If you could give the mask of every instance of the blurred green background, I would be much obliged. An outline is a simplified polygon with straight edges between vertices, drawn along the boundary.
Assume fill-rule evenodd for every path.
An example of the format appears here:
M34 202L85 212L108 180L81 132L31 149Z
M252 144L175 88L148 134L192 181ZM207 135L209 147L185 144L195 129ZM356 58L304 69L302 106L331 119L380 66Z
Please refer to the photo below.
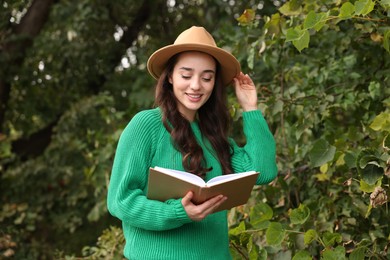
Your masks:
M122 130L136 112L153 106L155 80L146 71L146 62L150 54L161 47L172 43L180 32L194 25L203 26L214 36L219 46L231 51L240 61L244 72L252 76L258 88L259 104L277 141L278 178L270 185L257 187L247 205L229 211L231 251L234 259L387 259L390 254L389 201L390 151L390 57L389 50L390 28L389 0L372 1L314 0L273 1L197 0L114 1L102 0L3 0L0 8L0 259L122 259L123 240L119 221L108 214L106 207L106 192L117 141ZM229 100L234 126L231 134L240 143L245 143L241 130L240 109L230 88Z

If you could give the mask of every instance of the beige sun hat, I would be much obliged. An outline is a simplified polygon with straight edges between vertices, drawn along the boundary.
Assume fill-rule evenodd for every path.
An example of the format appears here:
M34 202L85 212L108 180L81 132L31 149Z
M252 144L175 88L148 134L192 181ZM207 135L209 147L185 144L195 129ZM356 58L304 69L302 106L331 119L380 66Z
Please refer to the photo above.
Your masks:
M150 56L147 63L147 67L150 74L156 79L158 79L166 65L166 64L171 57L178 53L186 51L200 51L211 55L220 63L222 79L224 85L228 85L241 71L240 64L234 56L225 50L217 46L211 34L202 27L192 26L192 27L182 32L177 38L174 43L159 49Z

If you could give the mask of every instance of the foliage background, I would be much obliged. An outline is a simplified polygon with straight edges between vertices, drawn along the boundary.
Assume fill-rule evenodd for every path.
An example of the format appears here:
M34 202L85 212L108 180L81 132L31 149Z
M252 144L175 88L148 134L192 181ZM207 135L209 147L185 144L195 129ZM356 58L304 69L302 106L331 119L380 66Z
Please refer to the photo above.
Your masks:
M235 259L387 259L390 255L389 203L390 95L390 59L389 50L390 28L389 0L374 1L370 0L346 1L341 0L245 1L183 0L179 1L35 0L2 1L0 17L0 258L11 259L95 258L121 259L123 240L119 222L107 213L105 197L116 144L122 129L137 111L152 106L154 81L144 69L148 56L156 49L172 42L181 31L193 25L205 26L215 37L219 45L231 51L241 62L244 72L249 72L257 84L259 92L259 107L263 112L277 141L278 178L270 185L257 188L248 204L229 211L231 251ZM231 114L235 121L232 135L241 142L245 142L240 131L240 110L231 95Z

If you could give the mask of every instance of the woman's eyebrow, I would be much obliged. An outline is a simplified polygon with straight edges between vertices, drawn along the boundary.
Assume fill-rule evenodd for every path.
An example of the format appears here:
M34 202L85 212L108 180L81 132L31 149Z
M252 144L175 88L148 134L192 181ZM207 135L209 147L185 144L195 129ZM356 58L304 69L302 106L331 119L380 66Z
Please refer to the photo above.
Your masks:
M183 67L179 68L180 70L193 71L193 69L188 67Z
M193 71L194 69L187 67L181 67L178 69L188 71ZM214 73L215 75L215 71L211 69L206 69L208 70L204 70L203 73Z

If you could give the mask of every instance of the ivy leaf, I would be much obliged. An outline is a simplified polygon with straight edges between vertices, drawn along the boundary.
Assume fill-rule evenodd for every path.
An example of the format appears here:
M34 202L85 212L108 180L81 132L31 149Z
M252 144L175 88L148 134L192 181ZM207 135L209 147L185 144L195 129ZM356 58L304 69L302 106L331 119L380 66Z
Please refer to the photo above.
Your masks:
M317 32L318 31L324 26L329 15L328 13L318 13L318 14L313 11L310 11L307 16L304 22L303 28L306 29L314 28Z
M360 152L357 159L357 169L360 176L368 185L373 185L383 176L384 172L384 164L382 167L381 163L381 159L377 156L375 151L373 150L367 149Z
M242 221L238 226L229 230L229 236L236 236L240 234L246 230L246 226L244 221Z
M336 149L335 147L330 145L327 141L323 139L320 139L314 143L313 147L309 153L309 155L310 161L313 167L317 167L322 165L332 160L334 157Z
M375 3L371 0L358 0L360 1L356 1L354 5L355 7L355 14L358 15L362 15L364 16L368 14L373 10Z
M340 243L342 241L342 237L341 234L337 233L325 232L322 238L323 242L324 242L325 246L329 247L333 246L337 243Z
M297 48L300 53L305 47L306 49L309 45L310 39L310 35L308 31L309 30L304 30L304 32L303 37L302 37L298 40L293 41L293 45Z
M345 248L343 246L339 246L334 249L335 250L327 249L325 250L323 254L323 260L334 260L345 259Z
M370 185L372 184L369 184L362 179L361 181L360 179L360 187L359 185L360 190L366 193L372 193L375 189L377 186L381 186L382 181L375 182L377 183Z
M355 7L352 3L348 2L346 2L341 6L340 11L338 17L342 19L347 19L351 18L355 11Z
M246 26L252 23L255 17L255 11L251 9L245 9L243 13L240 17L237 18L237 20L240 24Z
M298 208L293 210L289 211L289 216L292 224L302 224L306 222L310 215L310 210L306 205L302 204L300 204Z
M374 185L379 179L383 177L384 173L384 169L381 167L375 162L371 162L363 169L362 174L362 179L370 185Z
M292 1L286 2L284 5L279 8L279 13L280 11L283 15L290 16L295 16L300 15L302 11L302 7L295 1L294 0Z
M252 234L249 240L247 245L246 245L248 253L251 259L259 259L259 246L255 243L253 241L253 236Z
M249 52L247 60L248 67L252 70L253 70L255 57L255 54L258 43L258 41L255 41L251 46L249 50Z
M273 107L272 111L272 115L276 115L276 114L281 112L283 111L284 103L283 101L279 99L279 100L276 101Z
M298 51L301 52L301 50L308 47L309 45L310 39L310 35L307 29L302 30L300 27L296 27L294 28L290 28L287 30L286 37L286 42L292 41L294 46L295 46Z
M312 258L309 252L304 250L301 250L297 252L292 259L293 260L311 260Z
M316 231L312 229L309 229L306 233L305 231L304 238L304 244L307 245L311 243L312 242L317 239L318 235Z
M386 151L390 151L390 133L388 136L387 134L383 140L382 146Z
M367 249L367 247L358 247L356 248L352 251L352 252L349 257L349 259L354 260L364 260L365 258L365 253Z
M298 27L294 27L296 28L290 28L287 30L286 37L286 42L297 40L299 40L303 35L303 31Z
M278 13L271 15L271 19L263 26L267 29L267 34L274 35L279 35L280 33L280 14Z
M259 203L258 203L253 207L251 208L250 213L250 222L253 226L257 226L260 223L269 220L273 217L273 211L271 207L268 204L261 202Z
M379 1L380 5L382 5L382 7L386 8L390 8L390 0L383 0Z
M390 53L390 30L386 30L384 34L383 41L383 46L387 51L388 52ZM390 4L389 7L390 9Z
M370 124L370 128L371 128L376 131L386 131L390 132L390 113L382 112L374 118L373 122Z
M275 246L280 245L284 238L285 232L285 231L280 223L276 222L271 222L266 232L266 240L269 246Z

